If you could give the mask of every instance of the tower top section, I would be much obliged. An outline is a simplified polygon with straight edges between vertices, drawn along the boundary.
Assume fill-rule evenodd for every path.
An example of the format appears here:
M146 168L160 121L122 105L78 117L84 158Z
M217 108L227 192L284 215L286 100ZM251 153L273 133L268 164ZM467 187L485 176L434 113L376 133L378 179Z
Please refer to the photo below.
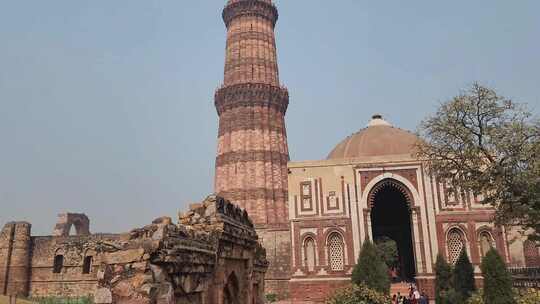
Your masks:
M274 29L278 18L278 12L271 0L229 0L222 13L223 19L227 28L227 39L224 78L224 87L246 84L264 84L279 87L279 76Z
M235 3L239 2L243 2L252 1L254 0L228 0L227 4L229 4L227 5ZM272 0L259 0L257 1L263 2L272 3Z
M277 9L271 0L229 0L223 11L222 17L228 29L230 27L231 21L240 16L252 16L257 17L264 18L270 21L274 28L278 18L278 13Z

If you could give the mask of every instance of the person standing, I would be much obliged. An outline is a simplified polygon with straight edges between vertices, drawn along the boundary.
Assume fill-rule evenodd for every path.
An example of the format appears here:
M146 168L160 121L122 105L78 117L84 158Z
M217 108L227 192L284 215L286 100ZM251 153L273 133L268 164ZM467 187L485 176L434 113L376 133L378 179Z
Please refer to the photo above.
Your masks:
M411 302L413 304L419 304L419 303L421 296L419 291L415 288L414 288L412 293L412 297Z
M425 292L422 292L421 297L421 299L420 304L429 304L429 298Z

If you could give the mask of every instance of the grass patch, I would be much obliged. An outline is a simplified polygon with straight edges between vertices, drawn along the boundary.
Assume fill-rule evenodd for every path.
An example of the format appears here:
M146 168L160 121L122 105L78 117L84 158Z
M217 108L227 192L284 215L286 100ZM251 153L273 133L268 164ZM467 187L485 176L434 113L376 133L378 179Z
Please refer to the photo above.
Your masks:
M49 298L44 298L36 299L34 300L36 304L93 304L93 303L92 299L88 297L76 298L65 298L47 297Z

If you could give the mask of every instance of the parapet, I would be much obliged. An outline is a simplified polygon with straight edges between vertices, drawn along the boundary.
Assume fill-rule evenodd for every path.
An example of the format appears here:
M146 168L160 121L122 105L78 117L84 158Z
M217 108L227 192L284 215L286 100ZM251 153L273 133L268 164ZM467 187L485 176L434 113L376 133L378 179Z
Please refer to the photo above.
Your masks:
M247 212L224 198L216 195L210 195L201 203L191 204L188 212L179 214L179 223L185 225L195 225L207 224L218 221L224 220L233 223L251 228L255 227L254 226Z

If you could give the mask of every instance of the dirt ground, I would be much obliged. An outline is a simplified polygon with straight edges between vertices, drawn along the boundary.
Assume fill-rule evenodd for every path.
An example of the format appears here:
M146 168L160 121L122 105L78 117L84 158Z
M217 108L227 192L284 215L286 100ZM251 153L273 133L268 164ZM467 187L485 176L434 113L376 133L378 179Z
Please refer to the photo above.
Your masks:
M10 304L9 301L9 297L1 296L0 297L0 304ZM17 299L16 303L19 304L34 304L34 302L32 302L24 300Z

